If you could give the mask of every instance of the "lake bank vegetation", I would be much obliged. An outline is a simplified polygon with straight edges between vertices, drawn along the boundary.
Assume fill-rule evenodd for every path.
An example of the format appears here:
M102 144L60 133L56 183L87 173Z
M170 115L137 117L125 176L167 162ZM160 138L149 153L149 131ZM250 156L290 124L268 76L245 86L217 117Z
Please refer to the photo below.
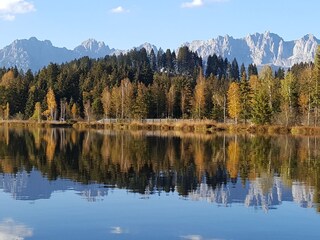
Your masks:
M21 128L74 128L79 130L96 129L123 131L147 131L174 132L178 131L186 133L191 133L212 134L224 132L234 134L242 134L246 133L253 134L281 134L304 135L308 136L315 135L320 135L320 127L308 126L294 126L272 125L237 124L229 123L220 123L210 120L175 119L155 119L133 120L122 121L113 119L114 120L108 120L97 122L96 120L89 123L86 121L77 121L79 122L71 121L67 122L51 121L41 121L41 122L25 120L18 120L0 121L0 126L4 127Z
M275 71L269 66L263 67L259 72L253 63L246 67L242 64L240 68L236 59L231 62L216 55L209 56L205 67L201 58L186 47L182 47L177 54L169 50L165 52L161 50L156 54L152 51L148 54L145 49L135 50L116 56L107 56L101 59L90 59L86 57L60 65L52 63L38 72L19 72L17 68L0 68L0 119L7 123L13 124L14 120L42 126L69 126L76 122L77 127L91 126L104 127L179 129L185 131L196 131L200 129L210 132L222 130L255 132L266 131L314 134L318 133L320 102L320 47L316 54L314 63L303 63L294 65L291 69L285 70L281 68ZM114 123L109 119L116 119Z

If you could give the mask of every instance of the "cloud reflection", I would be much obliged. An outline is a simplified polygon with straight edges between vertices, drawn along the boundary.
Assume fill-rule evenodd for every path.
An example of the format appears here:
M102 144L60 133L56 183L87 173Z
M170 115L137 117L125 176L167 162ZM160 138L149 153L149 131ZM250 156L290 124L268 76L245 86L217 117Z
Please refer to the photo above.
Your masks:
M124 229L118 226L114 227L111 227L111 231L109 231L113 234L123 234L124 233Z
M27 227L26 225L15 222L13 219L7 219L0 222L0 240L22 240L27 237L31 237L33 235L33 231L32 229Z
M205 238L204 238L200 235L184 235L186 236L181 236L180 238L188 240L205 240ZM207 240L222 240L224 239L216 238L211 238L209 239Z
M182 239L193 240L202 240L203 239L202 236L198 235L188 235L184 236L181 236Z

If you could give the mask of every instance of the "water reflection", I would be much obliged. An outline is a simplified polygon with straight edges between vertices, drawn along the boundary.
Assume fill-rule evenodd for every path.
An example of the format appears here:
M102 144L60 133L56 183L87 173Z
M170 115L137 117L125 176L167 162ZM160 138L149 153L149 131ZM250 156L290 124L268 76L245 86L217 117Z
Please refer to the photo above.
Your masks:
M16 222L12 219L6 219L0 222L0 239L11 240L22 240L27 237L31 237L33 234L33 230L25 225Z
M50 197L53 191L72 189L78 191L81 196L89 201L95 201L107 195L111 188L124 188L130 191L148 195L175 192L184 197L197 201L202 200L228 206L233 203L241 203L267 211L285 201L294 201L302 207L316 207L319 212L320 167L319 150L320 140L316 137L264 136L238 135L197 135L181 133L141 132L81 131L70 129L35 129L31 130L0 128L0 170L3 174L0 181L0 187L17 199L22 200L33 200Z

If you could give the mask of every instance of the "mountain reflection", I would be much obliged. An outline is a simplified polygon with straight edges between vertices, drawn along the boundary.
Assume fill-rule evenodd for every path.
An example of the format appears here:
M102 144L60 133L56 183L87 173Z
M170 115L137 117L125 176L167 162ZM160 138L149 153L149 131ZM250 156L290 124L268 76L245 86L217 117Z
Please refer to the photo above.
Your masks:
M303 207L316 207L319 212L320 168L320 139L315 137L265 136L239 135L197 135L185 133L139 132L119 132L90 130L86 131L77 131L73 129L13 129L0 127L0 170L2 174L0 181L0 188L9 193L16 199L32 200L50 197L53 191L73 189L89 201L93 201L108 194L108 189L115 187L143 194L160 194L164 192L175 192L192 200L203 200L227 206L233 203L239 203L263 209L267 211L284 201L293 201Z

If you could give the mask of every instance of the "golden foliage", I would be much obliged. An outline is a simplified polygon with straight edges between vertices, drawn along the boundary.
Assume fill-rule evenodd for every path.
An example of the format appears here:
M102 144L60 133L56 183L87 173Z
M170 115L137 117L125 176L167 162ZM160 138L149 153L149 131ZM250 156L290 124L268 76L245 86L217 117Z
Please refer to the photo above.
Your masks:
M15 77L14 79L14 74L13 70L10 70L4 74L1 79L0 86L3 86L7 88L11 86L14 81Z
M226 167L229 173L231 178L237 178L239 169L239 163L240 149L238 144L236 140L234 141L229 143L228 150L228 159Z
M195 116L199 118L199 119L202 118L204 112L205 102L205 93L206 83L205 79L202 74L202 72L201 70L197 79L197 83L195 87L194 94L194 108Z
M107 89L109 88L104 88L103 92L102 93L101 99L103 106L105 116L108 118L110 114L111 106L111 94L109 90Z
M240 89L238 84L234 82L232 82L229 87L228 92L228 112L230 117L235 119L235 120L237 124L237 119L239 118L241 110L240 97Z
M48 109L50 113L50 120L54 120L54 113L56 109L57 106L54 92L52 88L50 87L46 96L47 100Z
M71 111L73 120L74 119L76 119L78 115L78 109L76 104L74 103L72 106Z

